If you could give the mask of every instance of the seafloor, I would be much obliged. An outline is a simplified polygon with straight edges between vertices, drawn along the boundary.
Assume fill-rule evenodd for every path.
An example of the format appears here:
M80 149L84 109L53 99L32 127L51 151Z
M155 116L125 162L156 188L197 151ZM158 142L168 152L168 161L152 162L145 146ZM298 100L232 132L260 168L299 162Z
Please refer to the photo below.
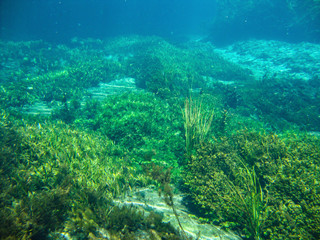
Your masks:
M209 42L195 41L173 44L158 37L127 36L104 40L92 39L72 39L69 44L56 45L42 41L16 42L1 42L0 91L0 156L1 186L0 233L2 239L290 239L320 239L320 48L319 44L303 43L294 44L272 40L254 40L239 42L223 48L217 48Z

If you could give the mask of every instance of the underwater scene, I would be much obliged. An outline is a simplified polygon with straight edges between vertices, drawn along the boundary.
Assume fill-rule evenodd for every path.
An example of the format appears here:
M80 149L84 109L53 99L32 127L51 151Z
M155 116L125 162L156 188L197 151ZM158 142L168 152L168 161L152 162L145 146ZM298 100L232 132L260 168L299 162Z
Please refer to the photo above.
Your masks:
M0 0L0 239L9 240L88 240L106 239L111 240L286 240L290 239L311 240L320 239L320 0L65 0Z

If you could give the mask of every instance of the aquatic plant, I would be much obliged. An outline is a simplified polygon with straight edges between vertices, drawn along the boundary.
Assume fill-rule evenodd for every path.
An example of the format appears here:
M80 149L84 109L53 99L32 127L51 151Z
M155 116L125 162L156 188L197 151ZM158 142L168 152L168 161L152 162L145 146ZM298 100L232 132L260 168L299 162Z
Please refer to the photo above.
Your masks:
M27 120L21 121L17 124L10 121L10 117L3 111L1 115L0 128L1 143L0 154L3 158L0 167L1 174L0 179L1 196L0 229L1 236L5 239L50 239L60 234L80 239L86 239L90 237L103 237L102 232L106 232L115 239L136 239L137 233L142 231L151 238L164 237L168 239L182 239L170 224L161 223L162 217L153 214L148 216L129 207L117 207L112 199L122 197L135 186L145 187L150 180L131 166L128 158L122 150L107 138L97 133L90 133L74 129L62 122L29 124Z
M146 166L145 169L148 175L160 185L159 190L158 188L159 196L164 195L164 200L166 204L167 205L172 208L172 210L176 218L182 234L184 240L187 240L188 238L184 229L180 221L179 216L176 210L173 199L174 195L172 187L170 186L171 178L171 168L166 169L166 170L161 166L153 164L152 166Z
M320 95L320 89L317 85L317 76L309 82L301 80L285 79L279 79L273 76L266 76L260 81L253 82L245 88L241 89L240 93L243 99L245 99L246 105L259 116L271 125L276 129L283 129L288 128L289 123L298 125L302 130L309 130L318 131L320 123L319 114L320 101L315 96Z
M170 102L164 101L157 97L153 94L144 92L130 93L113 96L108 97L102 105L101 109L95 118L93 125L97 127L96 130L106 135L117 144L125 148L128 155L132 156L132 162L141 164L142 163L158 162L159 163L164 161L172 167L178 168L178 162L184 158L181 154L184 150L183 146L184 142L182 134L183 126L180 111L180 101L174 101Z
M113 202L114 198L121 198L134 188L148 185L152 180L140 172L142 164L152 164L151 172L167 205L171 207L179 222L173 199L173 186L169 183L179 181L181 169L185 167L183 178L186 189L201 215L226 228L235 229L248 238L285 239L289 236L302 239L319 239L319 177L320 142L316 137L291 133L280 135L243 130L234 132L245 125L258 129L265 126L250 115L254 113L263 121L271 123L268 130L280 125L279 115L288 122L298 123L310 130L318 130L319 79L316 75L310 82L287 81L270 78L255 82L244 82L250 79L249 73L213 54L215 48L204 43L175 46L159 38L127 37L108 41L80 40L72 43L74 48L63 46L52 46L45 43L1 43L8 66L0 88L0 105L2 109L0 113L0 188L2 193L0 197L0 235L5 239L38 238L45 239L60 233L79 239L102 238L102 231L108 229L111 239L134 239L140 231L154 239L183 239L170 225L161 222L162 218L155 214L145 215L130 207L118 206ZM129 75L136 77L138 86L152 92L141 91L109 97L103 102L90 99L83 106L83 98L88 88L115 78ZM30 116L14 111L39 101L44 101L56 110L51 117ZM239 80L245 85L237 88L232 84L216 83L214 79ZM181 96L192 96L184 102ZM190 90L190 85L199 89ZM184 143L183 130L187 138ZM121 216L121 223L116 217Z
M189 95L190 89L205 88L209 79L216 79L228 81L245 81L250 79L249 72L232 63L227 61L215 53L214 49L210 44L198 43L185 44L181 46L175 46L167 42L160 38L150 39L149 43L145 43L147 47L141 51L137 52L135 57L128 60L129 68L128 74L136 79L137 86L153 93L162 98L167 98L183 96L186 97Z
M1 227L1 232L3 237L36 238L46 239L50 231L62 230L63 224L69 218L75 220L84 224L81 231L86 235L97 230L97 226L105 220L106 211L113 197L121 196L135 184L133 180L133 169L125 165L119 157L113 157L113 151L118 151L110 140L102 139L86 133L73 130L62 123L51 124L47 123L31 125L24 123L24 126L18 127L8 121L8 116L3 113L1 123L1 132L3 144L0 150L0 156L4 157L1 166L1 188L4 194L1 196L3 208L0 213L3 221L10 223L10 228L6 229ZM77 214L84 216L86 211L87 220L78 221ZM10 153L11 157L7 159L8 151L11 147L18 148ZM93 210L94 214L88 215L87 207ZM79 233L79 231L68 228L70 232ZM141 178L138 178L139 184L141 184Z
M194 147L199 144L203 143L207 139L208 135L213 119L214 115L213 111L208 113L204 111L202 105L201 100L194 100L190 97L185 99L184 107L182 110L182 114L184 122L185 135L186 141L186 151L189 156Z
M241 230L242 234L253 239L286 239L288 235L303 239L317 239L320 230L316 226L320 218L319 211L320 207L317 192L320 188L318 171L320 150L318 146L319 140L308 136L298 136L290 134L280 137L273 134L254 133L246 130L237 133L227 138L222 138L218 141L204 144L198 148L196 153L189 159L188 166L183 174L186 188L194 202L199 206L198 210L213 222L219 222L224 227Z
M246 220L246 227L251 237L255 239L261 239L263 226L264 222L263 217L263 212L266 207L266 200L264 196L265 194L262 189L254 169L250 170L243 164L245 173L240 173L244 179L243 180L246 189L246 193L241 192L238 188L231 180L227 181L227 184L229 184L232 191L234 191L234 196L232 202L238 210L239 217L244 214L248 217ZM226 201L230 201L230 198L227 198ZM222 199L225 196L221 196Z
M39 41L33 42L20 42L16 43L10 42L0 42L6 52L1 57L3 61L9 65L2 74L6 75L6 79L2 82L0 104L6 108L13 107L22 107L40 101L44 101L50 104L57 102L61 102L65 96L68 100L79 99L85 93L85 89L97 85L98 83L108 81L113 75L121 76L121 66L118 61L111 59L106 59L103 54L96 49L87 49L83 48L71 49L63 45L53 46L47 43Z
M270 185L270 190L274 196L269 203L270 220L267 224L266 235L272 239L286 239L289 233L292 237L304 239L318 239L320 235L320 227L319 229L320 216L319 212L320 206L319 191L320 187L319 160L320 154L319 139L308 135L299 135L292 133L283 138L287 148L287 154L283 159L282 165L280 165L278 173L269 179L274 183Z

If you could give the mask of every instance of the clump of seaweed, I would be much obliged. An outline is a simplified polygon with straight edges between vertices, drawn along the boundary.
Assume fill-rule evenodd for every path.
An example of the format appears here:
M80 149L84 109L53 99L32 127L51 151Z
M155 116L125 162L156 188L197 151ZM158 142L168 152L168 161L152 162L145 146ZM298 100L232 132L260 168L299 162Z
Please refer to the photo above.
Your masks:
M1 188L2 192L1 197L1 209L0 213L1 217L1 236L5 239L15 238L36 239L45 239L48 233L62 226L68 211L70 203L69 192L67 185L58 184L54 187L49 185L43 184L43 179L48 176L38 174L43 171L44 167L38 169L37 175L32 171L30 154L30 148L24 144L25 138L20 133L16 126L10 121L7 113L1 113L1 127L0 127L2 146L0 150L1 162Z
M310 81L287 79L282 79L275 76L271 76L265 75L262 80L253 82L245 88L241 89L239 92L249 108L275 129L287 129L290 122L290 127L292 127L294 123L304 130L319 131L320 120L319 117L320 112L319 108L320 104L319 99L320 90L318 77L316 76Z
M136 93L128 93L115 96L111 96L106 99L102 105L100 110L94 120L94 126L96 126L98 131L104 134L125 150L132 161L137 164L145 164L154 162L159 163L164 161L171 166L178 167L178 162L183 159L183 154L180 153L184 151L184 141L182 132L183 126L180 115L180 107L179 102L168 102L155 97L154 94L142 92Z
M182 114L184 122L185 135L186 141L186 151L188 156L190 155L195 146L200 144L207 140L209 131L213 120L214 115L214 111L207 112L203 109L201 101L194 100L190 97L185 100L184 107L182 110Z
M157 213L151 212L147 215L145 213L138 210L132 206L125 205L121 206L113 206L108 213L106 228L110 231L111 235L115 236L121 239L139 239L137 233L138 231L144 232L145 238L150 239L159 239L178 240L182 239L179 233L168 223L163 223L162 220L163 217Z
M320 207L319 200L317 193L320 189L318 168L320 151L319 139L308 136L298 136L291 133L280 137L276 135L243 130L227 138L222 138L218 141L204 144L198 148L196 153L190 157L187 167L183 175L186 189L193 200L198 206L198 211L202 212L205 217L226 227L239 231L250 239L286 239L288 235L303 239L317 239L320 231L317 225L320 219L319 211Z
M182 47L175 46L159 38L150 38L147 47L141 48L133 59L129 59L128 63L131 67L129 69L129 75L133 76L137 81L137 86L154 93L161 98L169 98L181 96L187 97L189 93L189 88L202 88L206 87L206 82L203 76L207 76L216 79L222 79L227 81L240 80L240 81L250 79L248 72L236 65L229 62L222 58L215 52L213 47L207 44L197 43L197 47L195 44L186 44Z
M3 160L1 164L1 217L1 221L7 222L1 225L1 235L5 238L15 237L17 238L46 239L49 233L56 230L62 229L64 223L77 208L81 208L83 202L87 201L89 205L100 206L106 206L107 202L100 202L102 198L109 199L114 195L124 191L128 185L115 184L119 178L109 167L110 175L106 174L106 164L104 168L93 161L105 161L104 164L111 162L110 154L112 143L103 142L99 147L98 139L83 133L66 128L62 123L55 125L26 125L19 127L9 121L9 117L2 112L1 126L0 130L2 143L0 151ZM94 171L97 175L91 179L87 174ZM91 146L91 142L97 141L95 150ZM101 157L97 158L98 154L105 154L105 160ZM110 189L102 188L107 183ZM95 193L102 193L100 197L96 197ZM129 171L126 177L132 176ZM97 189L105 189L102 192ZM85 192L86 188L91 189ZM106 146L111 147L106 150Z
M147 180L132 167L127 159L123 159L119 149L113 142L102 136L74 129L61 122L52 123L32 124L22 122L18 125L9 121L9 116L2 112L0 129L2 145L0 151L0 156L4 156L0 168L1 173L0 218L0 232L3 239L49 239L59 233L80 239L86 239L90 237L102 237L103 229L116 239L137 239L137 234L141 231L151 238L164 237L168 239L180 239L179 235L172 227L160 221L161 217L154 215L147 216L133 208L115 206L112 199L122 196L136 186L145 186Z

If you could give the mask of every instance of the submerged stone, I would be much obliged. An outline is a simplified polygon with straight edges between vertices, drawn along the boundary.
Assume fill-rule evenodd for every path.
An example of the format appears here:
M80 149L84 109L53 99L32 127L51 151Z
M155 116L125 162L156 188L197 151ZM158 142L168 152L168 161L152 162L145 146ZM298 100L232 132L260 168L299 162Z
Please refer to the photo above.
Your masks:
M183 203L184 194L178 193L174 195L174 202L175 208L178 214L179 219L183 228L186 233L191 239L208 240L240 240L240 237L231 232L227 232L218 227L211 224L206 224L202 223L195 217L192 214ZM169 223L175 228L180 231L181 231L180 227L171 207L165 204L164 198L160 196L156 190L149 188L144 188L146 189L141 189L122 199L118 199L116 202L120 205L127 205L136 207L147 215L154 212L163 216L163 222Z

